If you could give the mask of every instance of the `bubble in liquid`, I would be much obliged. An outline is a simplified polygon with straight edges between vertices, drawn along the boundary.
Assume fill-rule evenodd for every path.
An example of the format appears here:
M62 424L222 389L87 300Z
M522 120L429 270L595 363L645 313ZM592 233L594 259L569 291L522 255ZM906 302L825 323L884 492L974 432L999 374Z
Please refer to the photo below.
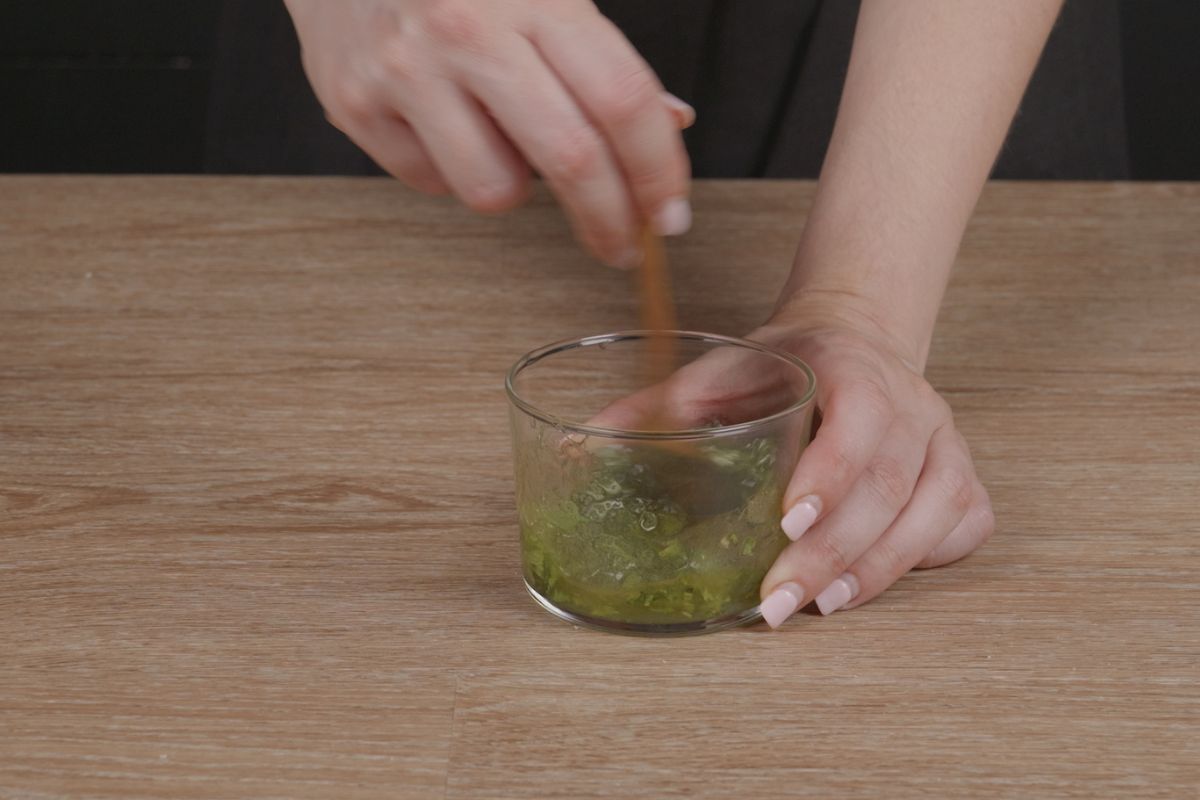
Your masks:
M583 511L583 514L587 519L598 522L603 521L609 517L613 512L623 509L624 505L620 499L609 499L588 504Z

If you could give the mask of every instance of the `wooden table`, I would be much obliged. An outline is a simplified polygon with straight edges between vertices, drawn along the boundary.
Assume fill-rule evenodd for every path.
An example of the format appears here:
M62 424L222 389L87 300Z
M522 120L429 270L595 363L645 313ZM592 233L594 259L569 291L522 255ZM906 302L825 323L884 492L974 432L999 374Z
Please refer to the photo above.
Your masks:
M556 338L634 326L636 315L627 277L589 264L546 199L505 219L482 219L379 179L0 178L0 798L339 798L1196 797L1200 762L1200 185L990 185L968 235L938 331L929 375L952 402L995 501L1000 531L982 551L954 567L912 575L864 609L827 618L802 614L777 633L759 627L683 640L638 640L573 629L535 607L520 584L502 373L523 350ZM672 246L685 326L741 334L763 317L786 270L813 188L806 183L714 183L698 186L696 232Z

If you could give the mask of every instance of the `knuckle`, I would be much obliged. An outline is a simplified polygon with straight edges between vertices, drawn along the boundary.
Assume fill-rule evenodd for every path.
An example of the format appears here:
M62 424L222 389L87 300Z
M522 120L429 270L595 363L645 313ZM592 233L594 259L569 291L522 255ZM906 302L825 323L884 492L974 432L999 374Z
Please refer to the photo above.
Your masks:
M955 466L942 468L936 475L935 480L940 492L953 510L964 515L970 509L974 494L973 480L969 472L961 467Z
M574 186L589 179L597 174L603 161L603 149L598 137L590 131L578 129L560 134L551 141L546 149L546 177L556 184L567 186Z
M424 18L425 29L430 38L443 45L473 50L481 49L487 42L488 29L479 12L478 4L468 0L435 0L427 8Z
M889 433L889 438L907 443L914 448L919 446L926 447L931 435L930 428L916 413L898 413L894 415Z
M611 266L627 269L631 267L629 252L630 246L623 240L619 240L609 235L596 236L590 231L579 237L591 254L600 261ZM700 413L691 402L673 406L672 414L677 414L686 419L691 419Z
M627 170L630 186L643 197L647 194L662 195L651 198L655 201L663 201L681 192L685 183L683 171L679 169L674 159L648 161L634 165Z
M888 456L880 456L870 463L866 470L866 485L885 508L899 508L910 498L912 482L908 471L898 459Z
M727 410L726 404L720 399L697 392L697 387L685 373L676 373L668 382L661 400L662 408L671 409L671 413L679 418L697 426L716 424L726 424L728 421L723 412ZM624 246L623 240L619 246Z
M393 156L378 160L380 167L389 174L416 190L432 194L444 192L444 187L439 175L434 168L422 159L411 157L397 157Z
M927 382L921 379L915 388L917 400L926 411L925 412L935 425L942 425L952 420L952 411L948 402Z
M589 244L601 258L607 261L619 258L628 247L626 240L609 231L598 232L589 230L587 237ZM691 410L694 404L686 403L677 406L684 413L696 413Z
M388 37L381 46L376 80L398 84L410 84L428 75L431 69L423 50L409 33L402 31Z
M420 183L423 172L419 163L414 159L404 156L387 155L378 157L376 161L385 172L416 188L416 184Z
M461 195L462 202L469 208L474 211L485 214L501 213L512 209L521 204L523 197L522 185L517 181L491 184L476 184L463 191Z
M889 390L876 380L868 379L858 379L850 388L859 398L867 413L880 418L889 419L893 416L893 403Z
M330 98L328 114L332 122L341 127L362 122L372 114L375 106L372 93L364 82L355 78L348 78L337 83L334 87Z
M656 81L646 66L639 62L629 62L616 71L614 78L602 87L596 101L597 113L612 124L622 126L632 123L648 112L659 110L659 93Z
M830 447L828 473L835 482L842 483L852 478L857 464L855 451L850 445L844 442L839 442Z
M948 401L930 387L929 391L931 395L929 403L933 410L935 415L935 420L945 423L949 423L953 418L953 411Z
M877 542L874 546L874 553L873 558L878 569L884 574L890 577L897 578L908 572L912 565L912 559L910 555L899 549L891 542L885 538Z
M939 549L935 547L935 550L931 552L918 562L914 568L918 570L922 570L933 569L943 565L943 561L939 558Z
M633 227L622 225L623 215L611 215L598 213L589 210L576 212L578 216L578 223L591 241L599 247L613 253L629 248L634 239ZM674 390L680 395L675 402L686 403L695 402L696 398L685 395L686 387L680 386Z
M965 519L946 539L916 565L917 569L929 569L945 565L964 557L987 541L995 530L995 516L991 505L984 491L984 501L968 511Z
M976 520L981 536L981 541L986 541L995 532L996 524L995 514L990 501L984 503L975 509Z
M828 535L814 541L816 562L828 568L834 577L847 571L850 564L844 543L836 536Z

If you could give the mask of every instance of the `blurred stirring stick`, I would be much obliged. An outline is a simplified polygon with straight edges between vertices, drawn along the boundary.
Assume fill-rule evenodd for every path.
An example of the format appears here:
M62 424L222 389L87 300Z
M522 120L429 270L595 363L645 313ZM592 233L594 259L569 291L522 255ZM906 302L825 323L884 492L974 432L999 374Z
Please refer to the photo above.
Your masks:
M648 465L667 495L685 508L706 508L710 514L735 508L741 501L738 484L729 485L727 472L694 441L663 438L638 443L639 463ZM650 387L668 380L679 366L679 340L672 333L678 330L676 311L671 292L665 249L661 240L647 225L641 235L643 258L637 277L642 328L649 332L644 361L639 365L643 386ZM684 427L663 403L661 393L651 393L661 399L640 418L639 431L666 432L677 431ZM666 458L653 460L653 452L666 454ZM585 447L589 438L585 437L578 442Z
M665 249L662 242L648 224L642 231L643 262L639 271L640 309L642 328L649 331L673 331L678 329L677 315L671 292ZM642 366L644 372L643 381L648 386L666 380L676 369L678 360L677 341L672 335L662 335L649 337L646 361ZM656 408L646 422L650 430L664 430L669 428L667 409Z
M665 249L661 239L647 225L642 232L643 263L639 271L639 279L641 323L644 330L664 334L650 336L647 341L646 361L642 365L644 386L651 386L667 380L679 367L679 340L670 333L678 330L676 310L672 295ZM708 495L703 499L695 498L684 503L691 508L695 503L710 502L713 487L722 485L722 478L714 477L713 464L694 441L665 439L652 443L659 450L688 458L689 462L678 462L658 476L677 501L691 497L699 491ZM660 400L645 418L643 429L662 432L680 429L680 422Z
M642 239L644 258L639 274L641 322L643 329L650 331L675 331L678 325L675 307L671 294L670 283L664 247L661 240L647 225L643 230ZM649 340L649 360L646 377L651 381L656 382L666 379L675 369L677 357L674 338L669 336L655 336Z

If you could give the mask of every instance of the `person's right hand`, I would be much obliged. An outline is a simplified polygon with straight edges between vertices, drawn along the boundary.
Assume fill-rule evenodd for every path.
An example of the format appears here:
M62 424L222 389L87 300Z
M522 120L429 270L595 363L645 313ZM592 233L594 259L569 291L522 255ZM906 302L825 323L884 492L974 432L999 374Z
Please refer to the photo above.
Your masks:
M598 258L613 266L632 267L641 260L637 243L641 220L649 220L660 235L679 235L690 226L689 186L690 166L679 129L690 123L691 109L665 92L655 74L613 24L586 0L286 0L303 48L305 69L329 119L390 173L416 189L432 193L452 192L472 210L497 213L519 205L529 195L530 167L540 173L570 217L578 239Z

